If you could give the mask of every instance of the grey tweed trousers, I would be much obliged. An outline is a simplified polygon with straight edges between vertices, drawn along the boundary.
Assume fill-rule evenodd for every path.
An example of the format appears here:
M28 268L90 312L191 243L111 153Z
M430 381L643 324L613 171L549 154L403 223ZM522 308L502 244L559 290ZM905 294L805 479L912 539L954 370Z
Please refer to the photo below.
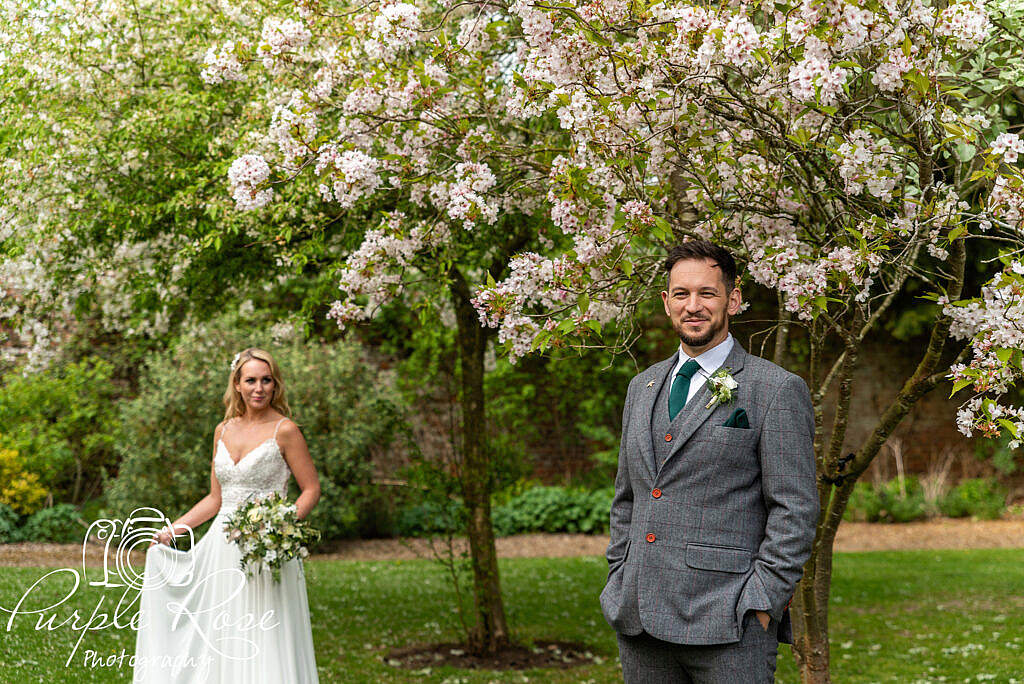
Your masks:
M634 637L618 633L620 657L625 684L771 684L774 680L778 648L778 622L772 618L767 631L762 627L754 611L749 610L743 620L740 642L711 645L683 645L659 640L643 631Z

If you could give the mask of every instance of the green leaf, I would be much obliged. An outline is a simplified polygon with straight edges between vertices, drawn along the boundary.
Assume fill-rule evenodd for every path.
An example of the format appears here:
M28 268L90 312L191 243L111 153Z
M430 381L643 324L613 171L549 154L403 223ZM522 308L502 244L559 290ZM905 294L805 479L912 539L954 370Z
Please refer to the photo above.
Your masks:
M577 300L577 305L581 314L586 313L589 307L590 301L588 294L585 292L580 294Z
M913 84L920 94L924 95L929 91L931 83L919 70L914 69L904 74L903 78Z
M663 240L668 240L671 235L671 226L664 217L655 215L654 219L655 229L652 231L657 239Z
M974 145L966 143L961 143L956 146L956 153L958 158L963 162L967 162L974 158L977 151Z
M998 421L1000 425L1001 425L1011 433L1015 439L1019 437L1016 427L1013 422L1009 421L1008 419L1000 418Z
M967 378L956 381L954 384L950 396L951 397L964 388L974 383L974 380L971 378Z

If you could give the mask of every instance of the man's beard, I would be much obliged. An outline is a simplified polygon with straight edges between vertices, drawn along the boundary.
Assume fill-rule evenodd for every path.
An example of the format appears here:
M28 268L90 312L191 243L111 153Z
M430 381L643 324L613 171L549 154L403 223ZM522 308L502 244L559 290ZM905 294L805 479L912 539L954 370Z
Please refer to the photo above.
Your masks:
M693 336L684 332L685 328L685 323L681 321L680 327L676 330L682 342L687 346L697 348L707 345L723 328L725 324L725 316L716 326L714 319L709 319L711 324L706 332L698 336Z

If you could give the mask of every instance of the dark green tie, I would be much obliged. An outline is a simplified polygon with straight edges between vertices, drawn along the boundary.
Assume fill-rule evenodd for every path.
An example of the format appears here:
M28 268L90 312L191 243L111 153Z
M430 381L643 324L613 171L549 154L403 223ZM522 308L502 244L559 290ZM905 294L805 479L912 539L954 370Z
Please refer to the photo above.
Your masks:
M669 409L670 421L674 419L686 403L690 384L690 380L700 367L697 361L690 359L685 362L677 373L671 388L669 400Z

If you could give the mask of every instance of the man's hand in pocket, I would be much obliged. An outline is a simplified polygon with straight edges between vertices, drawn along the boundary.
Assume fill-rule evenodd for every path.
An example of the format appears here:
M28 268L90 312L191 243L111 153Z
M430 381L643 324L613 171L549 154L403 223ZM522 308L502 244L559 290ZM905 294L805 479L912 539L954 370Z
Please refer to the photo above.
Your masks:
M756 616L765 631L768 631L768 627L770 622L770 618L769 614L763 611L755 611Z

